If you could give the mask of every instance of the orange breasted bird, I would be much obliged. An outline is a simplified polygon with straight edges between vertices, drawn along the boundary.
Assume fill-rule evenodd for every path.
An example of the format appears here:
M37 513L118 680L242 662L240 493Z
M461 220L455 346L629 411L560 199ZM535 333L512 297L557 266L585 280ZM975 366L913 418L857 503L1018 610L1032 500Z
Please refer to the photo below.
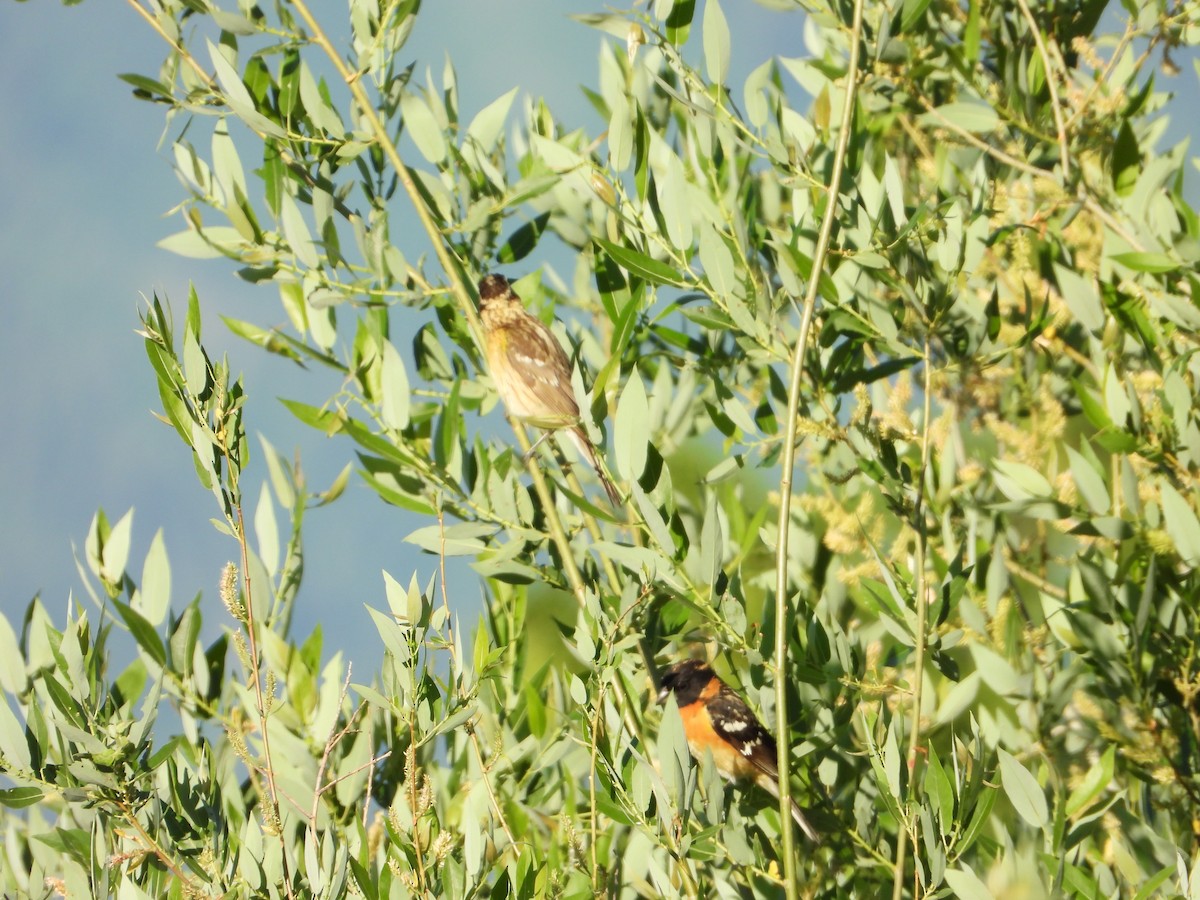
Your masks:
M779 794L779 777L776 742L744 700L718 677L708 664L698 659L689 659L672 665L663 673L658 699L661 705L673 691L678 706L690 752L699 762L708 751L721 775L729 781L751 780L778 800ZM792 798L793 817L804 834L815 843L820 843L820 837L808 820L799 804Z

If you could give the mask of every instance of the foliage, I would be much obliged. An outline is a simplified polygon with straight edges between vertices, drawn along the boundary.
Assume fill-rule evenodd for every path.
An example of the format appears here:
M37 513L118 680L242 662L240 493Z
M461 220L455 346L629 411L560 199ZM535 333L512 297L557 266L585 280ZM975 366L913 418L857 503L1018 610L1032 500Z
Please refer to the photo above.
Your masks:
M408 541L438 557L438 578L386 581L385 608L373 613L387 658L378 677L354 684L341 658L289 633L302 570L301 524L306 508L335 501L350 472L319 496L306 493L302 472L263 441L268 480L247 528L242 475L254 461L241 418L242 384L203 351L199 297L191 296L181 340L157 298L142 328L168 422L186 443L239 551L220 588L231 625L213 645L200 645L201 600L170 610L167 551L156 539L135 582L127 519L95 518L84 556L95 612L76 609L60 629L36 601L19 630L0 619L0 754L8 780L4 892L138 896L776 896L798 857L789 896L1200 896L1200 816L1199 404L1200 222L1183 198L1186 148L1159 149L1172 99L1159 86L1180 50L1200 42L1200 3L879 3L805 2L804 56L764 60L742 84L729 84L730 22L718 1L673 0L585 17L603 38L593 103L604 133L564 132L544 103L509 94L460 116L455 68L421 78L408 45L418 0L351 0L346 45L334 45L302 0L221 9L206 0L132 6L171 46L157 75L123 75L138 96L167 107L187 226L163 245L188 257L227 257L245 280L277 289L288 325L225 324L266 351L338 371L344 387L332 397L286 401L299 420L353 445L361 478L385 501L425 517ZM560 318L578 364L586 423L630 497L613 512L544 446L527 467L525 431L482 427L498 400L481 364L472 290L481 273L567 248L575 266L565 280L537 269L517 285L531 306ZM770 723L783 684L794 787L827 841L792 852L770 798L723 788L709 761L690 765L676 710L651 703L654 670L701 643ZM443 572L466 561L485 585L484 616L466 629ZM799 410L799 481L781 473L791 409ZM137 656L121 665L107 653L116 628L130 632ZM776 592L780 506L794 537L783 546L785 598ZM807 288L816 300L812 341L801 340ZM412 247L415 225L433 242L431 259ZM798 397L787 386L798 353L805 377ZM817 237L826 214L834 227L827 256ZM839 125L853 75L851 127ZM277 506L291 521L281 548Z

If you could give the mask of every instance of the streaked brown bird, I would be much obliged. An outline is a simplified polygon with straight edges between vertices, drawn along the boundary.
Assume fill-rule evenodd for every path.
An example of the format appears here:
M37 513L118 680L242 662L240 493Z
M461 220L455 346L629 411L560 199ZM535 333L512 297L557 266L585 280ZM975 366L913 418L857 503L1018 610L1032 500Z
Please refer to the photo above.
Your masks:
M571 383L571 368L566 352L547 326L527 311L506 278L498 274L488 274L479 283L480 315L484 331L486 356L491 376L506 407L513 416L546 432L533 446L555 431L564 430L595 472L614 507L621 505L621 496L603 468L594 447L580 423L580 414Z
M717 769L729 781L751 780L778 800L779 794L779 776L776 741L758 719L745 701L716 675L709 665L699 659L690 659L672 665L663 673L658 699L659 704L665 703L671 692L675 695L690 752L697 761L702 760L706 751L710 753ZM793 796L792 813L798 826L810 840L819 845L820 837Z

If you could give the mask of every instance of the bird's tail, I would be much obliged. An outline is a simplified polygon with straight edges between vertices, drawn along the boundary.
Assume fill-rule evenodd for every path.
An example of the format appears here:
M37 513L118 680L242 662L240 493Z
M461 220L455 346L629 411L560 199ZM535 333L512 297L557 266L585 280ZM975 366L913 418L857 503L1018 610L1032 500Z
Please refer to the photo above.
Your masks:
M811 842L817 845L821 844L821 839L819 835L807 818L797 801L793 798L791 801L793 817L801 830Z
M822 842L819 834L808 820L802 808L794 797L790 797L793 817L798 826L808 839L818 846ZM778 800L779 796L778 785L775 780L762 774L755 780Z
M595 472L609 499L614 508L619 508L622 504L622 497L615 485L607 474L590 440L581 426L577 426L568 430L569 436L581 454Z

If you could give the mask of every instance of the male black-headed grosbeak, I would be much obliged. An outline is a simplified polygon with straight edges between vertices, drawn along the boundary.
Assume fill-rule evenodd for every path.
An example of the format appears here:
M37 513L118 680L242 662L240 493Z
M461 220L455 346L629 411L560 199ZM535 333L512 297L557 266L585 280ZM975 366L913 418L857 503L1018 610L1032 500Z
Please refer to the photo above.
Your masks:
M721 680L704 661L689 659L670 666L663 674L658 700L661 705L674 692L691 754L700 762L708 751L721 775L731 781L749 779L779 799L779 777L776 742L743 699ZM797 824L810 840L820 844L820 837L807 819L798 803L792 798L793 815Z
M547 326L527 311L505 277L490 273L479 282L480 314L484 331L485 351L491 376L509 412L519 419L549 432L564 429L583 456L593 468L613 505L620 506L620 494L601 466L594 447L579 422L580 417L571 382L571 367L564 349Z

